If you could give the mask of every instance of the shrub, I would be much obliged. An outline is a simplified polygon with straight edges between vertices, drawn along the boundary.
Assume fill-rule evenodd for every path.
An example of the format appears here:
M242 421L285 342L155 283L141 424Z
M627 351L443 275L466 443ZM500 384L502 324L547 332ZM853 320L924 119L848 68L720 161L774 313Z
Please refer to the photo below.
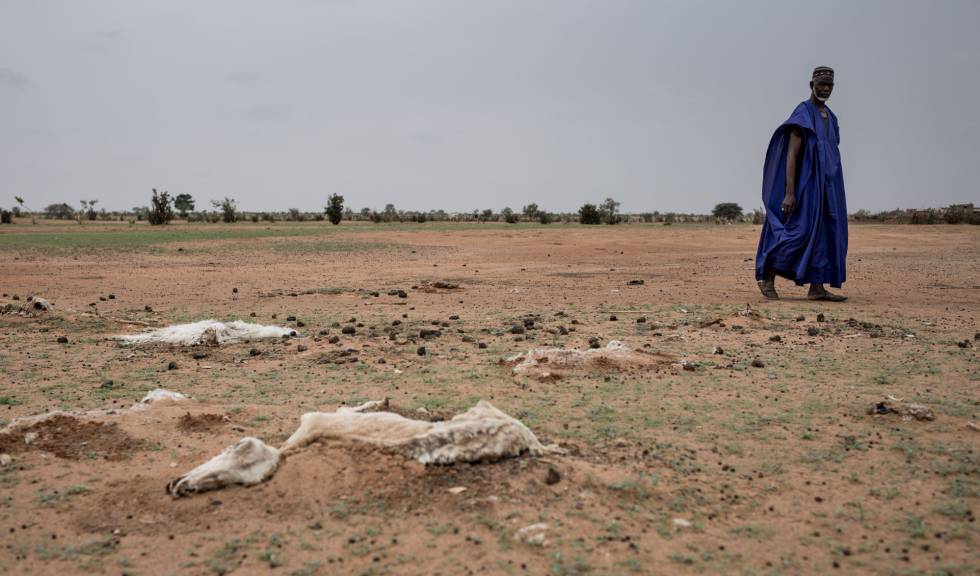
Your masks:
M0 208L0 224L12 224L12 212Z
M220 201L214 200L211 202L214 207L221 210L221 220L226 223L233 223L237 221L237 201L236 201L227 197ZM215 222L218 220L214 219L211 221Z
M506 223L513 224L517 223L519 219L517 215L513 211L510 207L506 207L500 212L502 217Z
M590 203L585 203L579 210L579 221L581 224L592 225L600 224L602 216L600 212L596 206Z
M537 213L538 219L541 224L550 224L554 219L553 215L545 211L538 211Z
M168 223L174 218L173 210L171 205L172 201L167 191L158 192L154 187L152 190L151 207L147 215L147 219L151 225L163 225Z
M332 194L328 199L328 205L324 211L332 224L337 225L341 222L343 215L343 209L344 197L337 194Z
M607 198L602 204L599 209L603 221L607 224L611 225L619 223L623 219L617 214L620 204L620 203L611 198Z
M523 213L528 220L533 220L537 218L541 215L541 210L540 212L539 207L536 203L532 203L523 207L522 210Z
M250 217L251 222L256 223L258 223L260 219L260 218L258 214L253 213Z
M44 211L47 218L60 220L67 219L71 219L74 217L75 211L72 207L65 203L58 204L50 204Z

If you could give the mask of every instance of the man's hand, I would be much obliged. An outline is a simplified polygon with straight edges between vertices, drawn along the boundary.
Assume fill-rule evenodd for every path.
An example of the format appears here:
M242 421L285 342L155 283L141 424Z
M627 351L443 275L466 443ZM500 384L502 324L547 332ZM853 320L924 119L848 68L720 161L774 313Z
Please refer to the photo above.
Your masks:
M781 207L784 218L789 218L795 210L797 202L796 203L795 193L787 191L785 195Z

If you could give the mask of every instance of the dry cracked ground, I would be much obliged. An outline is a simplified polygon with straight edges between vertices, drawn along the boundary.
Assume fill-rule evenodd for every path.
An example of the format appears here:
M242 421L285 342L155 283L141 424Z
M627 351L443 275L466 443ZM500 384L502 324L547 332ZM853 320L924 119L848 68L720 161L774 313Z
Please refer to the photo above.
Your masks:
M782 301L763 301L752 278L757 226L630 225L616 227L471 225L175 224L164 229L101 223L16 225L0 230L0 422L49 411L116 410L96 419L59 416L0 438L0 570L8 573L215 574L829 574L979 574L976 515L980 491L979 410L980 227L853 225L846 304L810 303L800 288L781 282ZM566 454L489 463L428 467L366 446L326 441L289 458L270 482L173 499L164 492L166 483L246 435L277 445L294 430L302 413L385 398L405 414L446 418L484 399L524 422L545 442L557 442ZM207 318L292 326L300 337L213 347L120 347L111 336ZM504 358L538 347L587 348L616 340L656 361L596 364L516 377ZM923 421L865 411L888 396L924 405L936 416ZM194 400L137 412L122 411L154 387L178 391ZM30 312L32 294L54 303L48 312Z

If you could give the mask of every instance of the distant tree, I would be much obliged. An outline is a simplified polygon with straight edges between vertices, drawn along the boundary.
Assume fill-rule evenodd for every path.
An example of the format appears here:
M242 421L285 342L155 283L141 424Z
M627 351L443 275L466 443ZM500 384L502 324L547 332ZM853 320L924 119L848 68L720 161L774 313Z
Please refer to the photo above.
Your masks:
M530 203L522 208L522 212L528 220L533 220L537 218L540 214L538 205L535 203Z
M95 204L97 204L99 200L79 200L82 208L79 214L79 221L83 218L94 221L97 215L94 209Z
M328 199L328 205L324 211L332 224L337 225L341 222L344 211L343 205L344 201L344 197L337 194L332 194Z
M12 212L4 209L0 207L0 224L12 224Z
M287 222L288 221L296 222L304 220L301 213L299 209L295 208L289 208L286 217Z
M506 223L513 224L517 223L519 219L512 209L506 206L500 213L502 217Z
M174 217L171 198L168 191L158 191L152 188L151 207L147 215L147 219L151 225L164 225L169 223Z
M238 217L237 212L237 201L227 197L220 201L212 199L211 203L214 208L222 210L221 220L226 223L232 223L236 222Z
M398 219L398 212L393 204L387 203L383 211L383 220L386 222L392 222Z
M195 202L191 195L186 193L182 193L177 195L174 199L173 205L179 212L180 217L186 219L188 213L194 210L195 206Z
M385 217L383 213L380 213L376 211L371 211L370 218L373 223L381 223L385 221Z
M546 211L538 211L537 214L538 219L541 224L550 224L554 219L553 215Z
M359 216L360 215L361 220L370 220L371 218L372 210L369 208L365 207L360 210Z
M737 203L718 203L712 211L712 215L717 218L724 220L734 220L739 218L742 216L743 210Z
M600 224L602 220L602 215L599 210L594 204L586 203L579 210L579 220L581 224L594 225Z
M75 211L72 207L65 203L58 204L52 204L46 207L44 211L47 218L60 220L71 219L75 216Z
M492 209L485 209L480 212L479 217L480 222L486 222L490 221L494 218L494 214Z
M765 213L763 209L754 209L753 214L752 223L756 225L764 224L765 219Z
M32 224L36 224L36 220L33 213L25 207L23 198L19 196L14 196L16 203L17 201L18 207L14 211L15 216L19 216L26 211L26 213L31 215Z
M621 221L621 217L617 214L619 209L620 203L611 198L607 198L601 205L599 208L603 221L607 224L611 225L619 223Z
M640 215L644 223L649 223L653 222L655 218L655 213L645 212Z

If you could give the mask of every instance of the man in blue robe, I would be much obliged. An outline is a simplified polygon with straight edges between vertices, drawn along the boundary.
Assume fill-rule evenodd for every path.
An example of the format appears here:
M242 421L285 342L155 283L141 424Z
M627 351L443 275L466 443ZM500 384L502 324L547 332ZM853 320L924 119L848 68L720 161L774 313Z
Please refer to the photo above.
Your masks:
M756 279L765 298L776 299L775 277L780 276L793 281L798 285L810 284L808 299L837 302L846 300L845 296L828 292L824 283L839 289L846 278L845 266L848 240L848 229L844 187L839 148L839 129L837 117L826 105L834 86L834 71L827 67L819 67L814 70L810 84L810 98L797 106L788 120L777 129L770 142L765 160L762 196L766 211L766 215L756 257Z

